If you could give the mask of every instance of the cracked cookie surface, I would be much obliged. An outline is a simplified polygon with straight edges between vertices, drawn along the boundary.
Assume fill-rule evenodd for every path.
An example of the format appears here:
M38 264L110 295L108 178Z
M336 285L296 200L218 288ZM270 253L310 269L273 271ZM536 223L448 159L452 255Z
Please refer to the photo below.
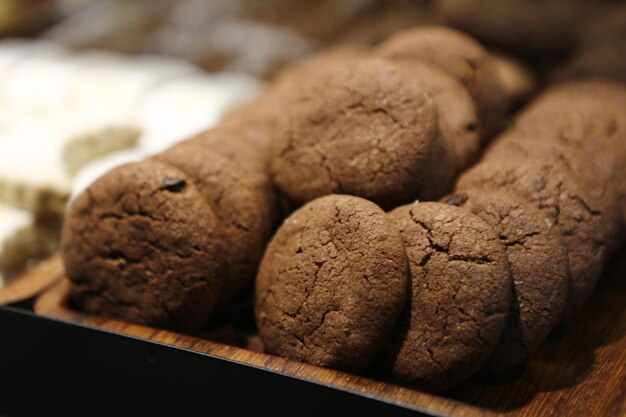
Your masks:
M521 135L518 131L511 130L498 138L496 142L490 146L483 157L483 161L524 160L531 160L535 159L562 166L580 176L585 176L587 182L599 197L603 199L607 207L615 207L611 210L615 218L610 222L616 226L611 228L611 236L608 242L609 253L620 247L625 235L625 228L621 217L622 213L618 205L625 197L619 189L619 174L614 170L609 170L610 166L605 159L595 153L591 155L579 146L575 146L559 140L534 135L530 136Z
M433 142L437 139L437 110L431 98L408 71L386 60L375 58L363 58L342 61L341 65L328 64L302 82L300 88L291 92L280 119L272 159L272 174L278 188L297 204L302 204L315 198L334 193L345 193L367 198L384 207L392 207L417 197L432 174L428 168Z
M481 121L481 137L486 138L497 128L510 104L505 92L498 82L497 68L493 59L485 48L472 38L456 30L440 26L424 26L400 32L390 37L378 47L375 54L410 67L415 62L425 62L433 65L445 71L466 86L476 105Z
M563 165L534 159L521 161L482 162L464 173L457 182L457 191L486 189L495 190L510 190L518 193L546 214L551 223L559 227L566 247L571 278L564 318L569 318L582 306L591 293L602 270L607 254L607 246L612 235L614 235L616 214L614 208L608 207L601 195L603 191L597 189L585 179Z
M401 233L409 260L411 289L405 310L377 361L376 370L408 385L430 391L441 391L460 383L478 370L496 345L503 330L508 314L511 295L511 281L504 247L493 229L477 216L463 209L441 203L415 203L394 209L389 214Z
M292 214L280 227L265 253L257 279L255 311L258 328L268 352L293 359L336 369L358 371L365 369L376 354L402 309L407 291L407 261L400 235L383 211L373 203L358 197L331 195L310 202Z
M485 372L501 372L512 368L524 362L543 342L560 320L566 301L569 276L567 254L559 230L540 210L521 197L509 191L466 190L444 198L443 202L464 208L480 217L495 230L505 248L513 283L513 293L510 312L504 331L498 343L482 368Z
M618 83L599 80L585 80L564 83L549 89L523 111L516 118L512 129L515 135L522 137L536 136L569 144L583 151L588 159L592 160L611 181L618 190L621 200L623 224L626 224L626 152L626 87Z
M63 258L66 272L71 283L71 301L86 311L105 316L119 318L142 324L191 330L201 327L210 317L218 301L222 286L221 240L218 221L191 179L180 170L156 161L146 161L122 166L111 171L94 183L74 201L67 214L62 236Z
M155 156L154 159L175 167L186 173L192 180L217 218L223 239L223 254L226 265L221 302L227 302L237 297L251 287L262 253L266 237L264 226L265 219L262 204L262 195L249 179L234 163L197 142L187 142Z

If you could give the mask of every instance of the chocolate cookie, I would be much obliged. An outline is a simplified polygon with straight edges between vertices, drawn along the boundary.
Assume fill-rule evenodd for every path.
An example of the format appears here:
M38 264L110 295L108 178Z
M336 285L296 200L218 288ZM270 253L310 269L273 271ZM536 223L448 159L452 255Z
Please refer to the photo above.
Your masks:
M340 65L327 65L313 76L302 82L301 88L293 92L282 116L275 144L272 172L278 188L298 205L321 196L333 193L345 193L368 198L385 207L390 207L421 196L420 191L430 179L431 172L427 168L437 133L437 110L431 99L410 73L388 61L375 58L365 58L344 62Z
M198 143L225 157L235 163L249 178L255 186L261 190L267 189L271 189L271 181L269 175L269 161L265 155L243 138L244 134L232 126L220 126L201 133L186 141L180 143L183 144L189 141Z
M415 62L425 62L436 66L445 71L462 83L468 90L475 101L481 122L480 130L482 139L490 136L499 126L510 104L498 81L498 70L494 61L485 48L472 38L456 30L440 26L423 26L400 32L381 44L376 51L378 55L410 67Z
M626 141L622 140L626 133L626 115L623 111L626 101L626 87L618 83L599 80L586 80L564 83L550 88L519 114L514 123L514 129L528 135L540 135L547 138L551 137L578 146L586 150L597 150L601 154L617 151L623 153L626 149Z
M363 370L375 356L403 308L407 290L407 262L401 237L382 209L367 200L350 196L330 195L310 202L287 218L272 240L263 258L257 279L255 312L259 332L268 352L293 359L331 368L353 371Z
M270 86L258 97L240 106L227 114L221 122L218 128L220 130L226 129L237 134L242 140L255 147L257 151L265 154L268 159L271 153L272 143L274 139L277 120L281 108L280 97L276 89Z
M516 118L513 128L517 136L532 136L551 139L567 143L585 152L587 158L595 161L595 165L603 169L604 175L612 179L620 195L624 221L626 223L626 150L626 87L618 83L598 80L588 80L565 83L551 88L543 94Z
M439 110L439 123L440 133L444 150L442 157L450 159L447 163L440 158L433 158L434 165L433 169L438 170L437 178L442 184L434 195L440 195L450 190L456 174L470 165L474 162L478 154L480 146L480 140L478 136L478 117L473 100L463 85L444 71L432 65L415 61L407 69L416 76L433 99Z
M226 271L221 300L226 302L236 297L251 286L260 260L267 236L265 225L267 221L262 205L263 196L250 180L234 163L197 142L192 141L175 147L155 156L155 159L175 167L186 173L192 180L213 211L223 232L223 256L226 263Z
M509 160L497 162L487 162L479 164L462 175L457 182L457 191L474 190L508 190L517 192L544 212L552 224L559 227L566 246L571 277L564 317L569 318L583 305L593 290L605 262L611 231L612 210L597 195L586 179L567 169L564 165L534 159L521 161Z
M620 247L624 236L624 229L620 215L618 206L621 197L613 176L606 172L606 167L600 165L598 159L591 157L579 147L575 147L561 141L524 135L515 130L511 130L498 138L496 142L488 148L483 158L484 161L521 160L535 159L559 165L563 165L571 171L576 172L580 176L584 176L586 180L592 187L593 192L605 200L605 205L616 207L610 212L614 213L614 219L610 221L617 227L611 228L612 234L608 241L610 252Z
M498 372L510 369L524 362L544 341L550 332L560 320L566 301L569 276L567 253L559 229L538 209L518 195L508 191L465 190L451 195L444 199L445 203L466 209L480 217L494 229L505 248L513 283L513 297L507 323L499 342L482 369L488 372Z
M479 217L463 209L440 203L414 203L392 210L389 215L401 232L408 258L411 276L411 290L408 305L377 361L377 370L405 384L429 391L441 391L460 383L478 370L497 344L506 323L511 299L511 282L504 247L491 227Z
M516 59L509 56L497 54L499 55L492 55L496 65L499 83L502 89L513 105L517 105L527 99L537 88L537 81L531 69L521 62Z
M270 155L279 117L284 110L284 103L291 92L298 87L302 80L307 78L319 71L324 65L331 64L344 59L358 56L361 52L358 48L342 47L337 47L303 60L294 62L282 70L275 78L272 83L268 85L260 96L228 113L220 123L219 129L227 128L232 131L236 131L242 139L255 146L262 152Z
M88 312L144 324L193 330L205 324L210 317L220 297L223 271L221 237L218 221L202 195L188 176L178 169L156 161L147 161L122 166L111 171L93 184L73 202L67 214L62 235L63 259L66 273L71 283L71 299L74 304Z
M195 142L225 157L231 161L247 176L263 197L262 205L263 217L266 221L264 226L266 241L270 237L280 218L276 193L269 176L269 162L265 154L242 138L244 133L230 126L220 126L197 135L169 149L173 149L180 146L186 147L188 143Z
M579 148L574 147L564 142L549 138L544 138L536 136L526 136L515 130L509 130L497 138L486 150L481 161L496 162L504 160L516 160L539 159L565 165L574 172L585 173L591 173L603 168L597 167L596 161L587 157L585 152ZM609 178L601 172L598 172L598 185L606 186L608 182Z

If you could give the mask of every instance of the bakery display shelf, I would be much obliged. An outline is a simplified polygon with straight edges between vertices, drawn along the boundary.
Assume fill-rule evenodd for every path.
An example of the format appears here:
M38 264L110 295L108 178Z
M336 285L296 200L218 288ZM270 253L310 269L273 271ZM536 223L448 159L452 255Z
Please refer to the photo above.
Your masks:
M71 399L73 408L107 414L136 414L170 415L174 412L186 415L209 414L216 410L225 410L230 415L244 415L253 409L264 415L341 415L347 412L361 415L508 416L624 416L626 411L626 250L622 250L611 262L586 308L569 324L557 329L543 347L523 369L501 376L478 376L445 394L433 395L363 377L321 368L258 352L258 346L229 336L230 332L217 329L196 337L89 315L72 309L67 302L67 285L60 260L54 257L29 273L46 275L55 284L35 300L35 315L9 307L0 309L0 327L4 332L0 350L0 366L9 377L13 391L25 383L31 391L34 378L49 393L52 385ZM67 399L54 394L44 406L67 407ZM15 360L16 354L36 360Z

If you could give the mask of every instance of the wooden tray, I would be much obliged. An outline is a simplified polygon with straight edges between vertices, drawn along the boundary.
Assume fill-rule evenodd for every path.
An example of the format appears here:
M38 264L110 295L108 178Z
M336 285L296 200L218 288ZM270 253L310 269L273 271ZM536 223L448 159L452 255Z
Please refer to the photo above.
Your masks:
M347 390L386 402L438 415L463 416L622 416L626 415L626 281L626 250L622 250L609 265L587 307L568 325L557 329L528 365L514 373L502 376L476 377L447 393L440 395L433 395L358 376L300 363L254 351L259 345L251 342L246 350L225 338L218 342L221 332L209 333L200 338L85 314L67 307L67 285L60 262L44 264L44 271L52 281L62 281L38 298L35 304L36 313L48 317L184 348L241 363L312 381L341 390ZM39 275L43 271L32 271Z

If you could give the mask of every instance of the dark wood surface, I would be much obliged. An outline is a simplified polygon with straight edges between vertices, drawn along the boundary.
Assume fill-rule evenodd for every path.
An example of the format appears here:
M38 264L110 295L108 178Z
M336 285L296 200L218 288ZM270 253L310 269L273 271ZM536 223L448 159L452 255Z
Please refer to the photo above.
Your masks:
M384 400L443 415L476 417L497 415L516 416L626 416L626 250L622 250L609 265L587 307L568 324L555 330L544 346L524 368L506 375L496 376L477 376L451 391L440 395L433 395L362 377L300 363L262 353L262 344L253 336L238 341L226 326L217 326L201 336L191 336L84 314L67 306L67 286L60 261L49 263L43 271L34 270L33 274L43 273L56 276L49 281L62 281L38 297L34 311L42 315L185 348L322 383L327 385L362 393Z

